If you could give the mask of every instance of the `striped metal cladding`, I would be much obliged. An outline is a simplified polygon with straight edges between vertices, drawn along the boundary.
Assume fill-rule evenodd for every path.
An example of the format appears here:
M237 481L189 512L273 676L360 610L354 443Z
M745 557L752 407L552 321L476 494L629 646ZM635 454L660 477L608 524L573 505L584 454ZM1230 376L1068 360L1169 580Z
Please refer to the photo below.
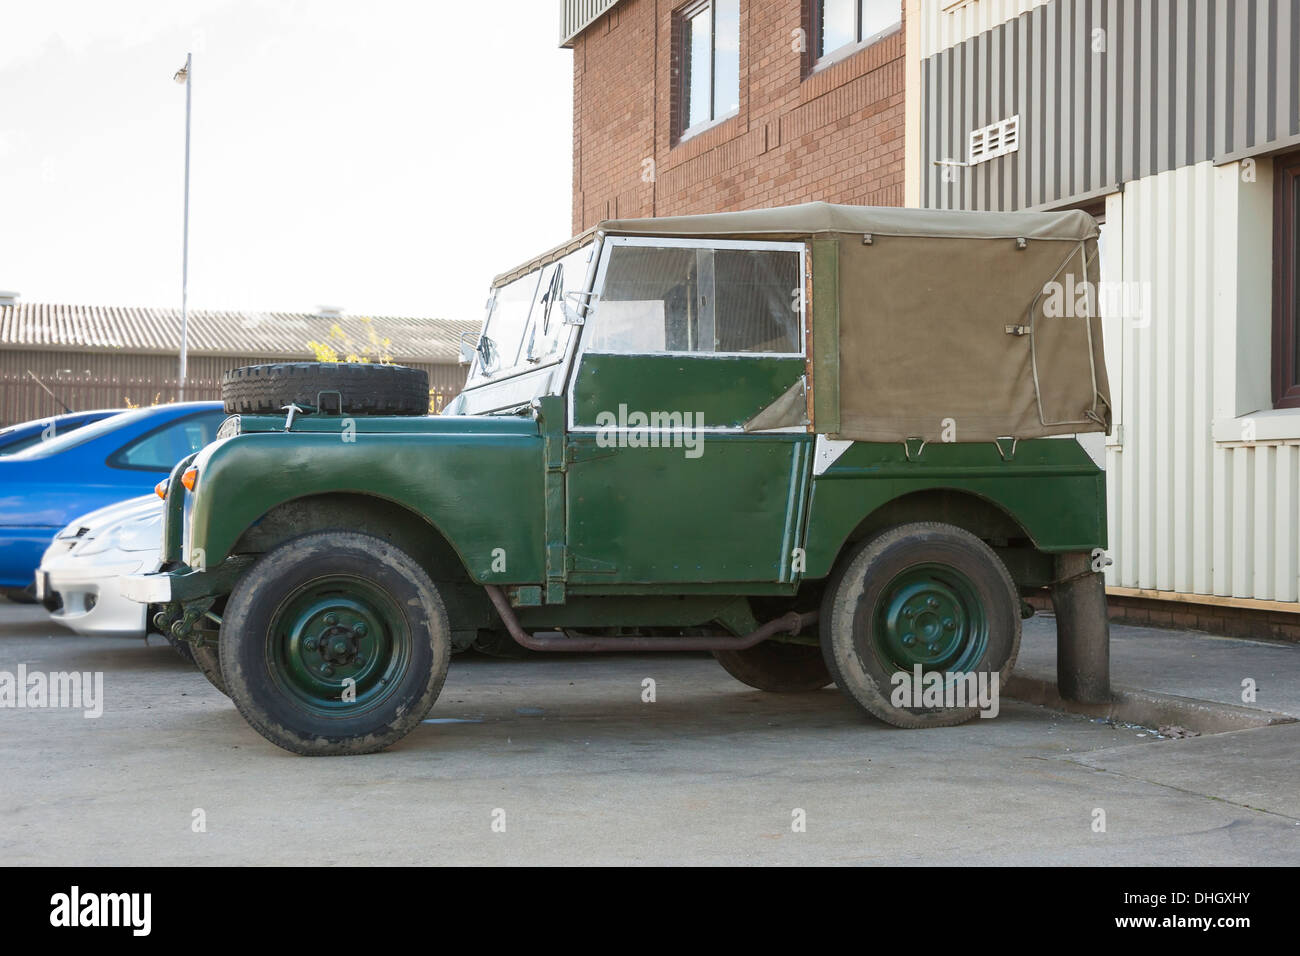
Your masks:
M574 39L595 20L615 6L619 0L560 0L560 47L570 47Z
M916 28L920 35L920 54L923 59L980 33L1049 1L1045 0L921 0L925 5Z
M938 52L922 61L921 204L927 207L1006 210L1066 202L1133 180L1208 160L1222 162L1300 141L1300 0L1052 0ZM965 160L969 131L1019 113L1022 144L1018 152L970 169L933 166L934 160ZM933 9L921 30L935 33Z

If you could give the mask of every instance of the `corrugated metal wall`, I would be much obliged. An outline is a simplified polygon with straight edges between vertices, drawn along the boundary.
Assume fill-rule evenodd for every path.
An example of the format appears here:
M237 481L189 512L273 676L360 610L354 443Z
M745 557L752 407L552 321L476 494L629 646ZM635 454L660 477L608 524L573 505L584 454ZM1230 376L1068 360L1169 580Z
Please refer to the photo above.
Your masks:
M921 157L922 205L943 208L1013 209L1053 203L1181 166L1239 155L1300 137L1300 0L1053 0L927 57L922 63ZM966 160L969 131L1019 113L1021 145L1017 152L965 170L933 166L933 160ZM928 3L921 27L924 36L943 37L946 14ZM1009 1L968 17L975 26L1018 4Z
M175 400L176 394L177 360L175 356L9 349L0 350L0 426L60 414L64 407L36 383L31 372L73 410L121 407L128 403L142 405ZM220 378L226 370L240 366L290 360L282 356L213 357L193 355L188 362L186 398L190 400L214 400L220 397ZM443 405L458 393L464 384L466 370L456 365L413 364L429 373L431 389Z
M1045 0L924 0L923 15L918 26L921 33L920 55L924 58L1000 24L1049 1Z
M1108 585L1285 602L1300 598L1300 428L1283 422L1278 440L1233 441L1244 419L1269 406L1266 364L1270 315L1271 161L1261 158L1249 178L1233 159L1300 142L1300 0L975 0L948 14L944 0L924 0L919 28L922 36L921 156L922 204L934 207L1010 209L1063 203L1107 192L1103 280L1125 282L1150 299L1149 315L1106 319L1107 349L1120 428L1107 448L1111 567ZM970 169L934 168L933 159L965 159L968 131L1020 113L1020 151Z
M1261 321L1250 298L1268 290L1242 289L1238 263L1242 238L1269 231L1269 223L1238 205L1235 193L1269 186L1242 182L1237 166L1218 169L1208 161L1127 184L1121 198L1122 222L1107 221L1122 232L1122 280L1150 285L1151 316L1123 324L1122 341L1106 343L1109 351L1117 347L1122 368L1122 443L1108 448L1110 552L1115 562L1107 576L1108 585L1290 602L1300 600L1300 440L1229 442L1215 440L1216 392L1235 388L1233 339L1240 323Z

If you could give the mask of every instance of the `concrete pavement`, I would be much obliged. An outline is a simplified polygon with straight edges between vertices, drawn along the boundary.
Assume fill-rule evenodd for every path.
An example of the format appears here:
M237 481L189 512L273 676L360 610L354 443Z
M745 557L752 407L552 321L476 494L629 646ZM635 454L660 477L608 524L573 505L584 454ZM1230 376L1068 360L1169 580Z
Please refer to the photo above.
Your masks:
M737 684L707 655L552 657L513 662L458 656L431 720L385 754L349 759L308 759L285 754L251 731L231 705L166 646L70 636L31 609L0 603L0 669L104 671L106 707L98 720L74 710L0 710L0 854L7 863L683 863L1300 864L1300 724L1178 740L1004 699L1001 717L943 730L902 732L864 718L835 689L799 696L768 695ZM1239 702L1239 677L1256 675L1268 707L1296 709L1300 648L1198 639L1172 648L1177 667L1155 649L1175 636L1117 628L1114 654L1116 677ZM1029 621L1023 654L1027 669L1050 667L1051 619ZM646 677L656 681L656 702L641 700ZM1093 828L1103 810L1106 832Z

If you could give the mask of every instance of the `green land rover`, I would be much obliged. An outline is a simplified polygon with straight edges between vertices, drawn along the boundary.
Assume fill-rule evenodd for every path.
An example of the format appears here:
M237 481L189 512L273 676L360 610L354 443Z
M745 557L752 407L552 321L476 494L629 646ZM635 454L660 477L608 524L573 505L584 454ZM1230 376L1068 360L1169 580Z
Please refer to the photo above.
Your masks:
M1016 659L1027 596L1049 587L1057 607L1060 692L1083 700L1107 695L1107 633L1101 575L1107 526L1100 444L1111 418L1096 298L1097 224L1083 212L974 213L812 204L753 211L605 223L495 279L483 334L461 346L470 367L465 390L439 415L430 417L424 373L395 366L295 364L234 369L224 383L228 417L216 442L178 464L160 491L166 499L162 571L127 579L123 593L150 606L155 626L189 645L201 670L269 741L298 754L355 754L382 749L410 731L434 705L455 650L521 645L539 652L709 650L728 672L751 687L778 692L814 691L834 683L865 711L897 727L947 726L972 718L971 676L1005 681ZM911 677L937 694L899 695Z

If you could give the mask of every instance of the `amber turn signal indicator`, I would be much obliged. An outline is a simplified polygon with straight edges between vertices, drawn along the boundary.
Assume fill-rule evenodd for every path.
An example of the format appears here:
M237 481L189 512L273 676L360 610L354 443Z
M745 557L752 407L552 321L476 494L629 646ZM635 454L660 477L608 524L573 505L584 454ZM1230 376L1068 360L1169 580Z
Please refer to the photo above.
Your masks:
M198 472L196 467L192 466L185 470L181 477L181 484L189 491L193 491L197 480Z
M166 500L168 480L164 479L156 484L154 491L160 499Z

